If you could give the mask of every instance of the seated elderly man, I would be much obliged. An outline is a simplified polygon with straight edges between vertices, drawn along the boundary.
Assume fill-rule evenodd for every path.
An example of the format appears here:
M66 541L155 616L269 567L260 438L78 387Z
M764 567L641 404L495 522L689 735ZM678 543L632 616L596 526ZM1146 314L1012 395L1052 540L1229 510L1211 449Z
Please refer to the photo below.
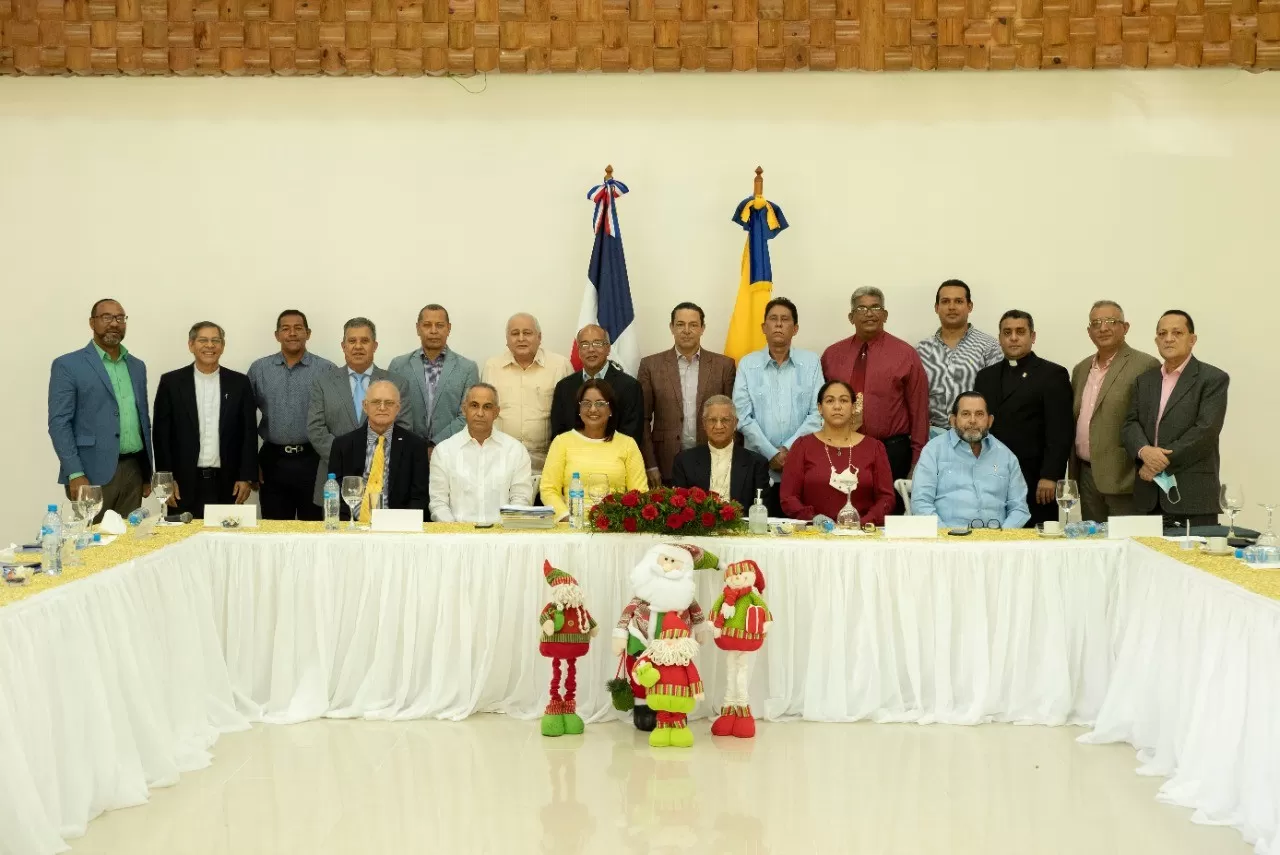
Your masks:
M941 525L948 527L978 526L1011 529L1021 528L1031 518L1027 503L1027 489L1018 461L1009 448L989 434L993 420L982 395L971 391L961 393L953 404L949 431L932 439L924 446L913 476L911 510L914 515L937 515Z
M719 494L725 501L733 499L748 509L754 503L757 490L767 491L769 487L769 462L761 455L734 443L738 421L732 399L724 395L715 395L708 398L703 405L701 419L708 442L682 451L673 459L671 479L674 487L697 487Z
M433 452L430 469L430 509L432 521L491 523L498 521L501 506L505 504L530 504L534 498L530 454L520 441L494 428L494 423L501 412L497 389L488 383L476 383L464 392L462 412L467 428L442 441Z
M406 429L394 427L401 408L400 391L392 381L378 380L369 385L362 406L367 421L358 428L333 440L327 468L340 482L346 476L362 476L365 480L365 492L359 513L361 522L368 522L371 516L372 498L378 499L380 508L426 510L429 500L429 443ZM345 504L339 509L344 519L350 518Z

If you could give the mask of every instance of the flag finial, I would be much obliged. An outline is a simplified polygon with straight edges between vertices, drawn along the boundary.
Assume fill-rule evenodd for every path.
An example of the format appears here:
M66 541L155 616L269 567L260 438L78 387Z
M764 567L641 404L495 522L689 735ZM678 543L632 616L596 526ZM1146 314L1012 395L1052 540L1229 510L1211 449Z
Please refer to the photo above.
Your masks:
M753 195L757 197L763 196L763 180L762 176L763 170L759 165L755 170L754 187L754 191Z
M605 179L606 181L612 178L613 172L613 168L611 165L607 165L605 169Z

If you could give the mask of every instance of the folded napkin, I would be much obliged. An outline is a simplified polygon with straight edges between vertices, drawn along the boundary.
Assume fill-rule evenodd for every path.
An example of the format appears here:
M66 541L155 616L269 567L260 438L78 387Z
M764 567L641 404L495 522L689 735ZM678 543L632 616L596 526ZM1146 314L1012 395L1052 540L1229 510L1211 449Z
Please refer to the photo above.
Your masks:
M105 534L121 535L127 533L127 523L118 513L113 510L107 510L103 515L102 521L99 525L99 530Z

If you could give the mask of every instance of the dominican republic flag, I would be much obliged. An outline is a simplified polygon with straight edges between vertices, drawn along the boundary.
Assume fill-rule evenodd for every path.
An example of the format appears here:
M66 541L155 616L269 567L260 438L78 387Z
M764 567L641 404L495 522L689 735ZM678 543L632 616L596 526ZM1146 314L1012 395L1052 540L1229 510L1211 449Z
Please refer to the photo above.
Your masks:
M586 197L595 204L593 223L595 237L588 269L588 277L571 352L571 361L576 370L582 369L577 343L577 331L588 324L597 324L607 331L612 345L610 358L630 374L635 375L640 358L634 312L615 201L629 190L627 186L609 176L603 183L592 188Z

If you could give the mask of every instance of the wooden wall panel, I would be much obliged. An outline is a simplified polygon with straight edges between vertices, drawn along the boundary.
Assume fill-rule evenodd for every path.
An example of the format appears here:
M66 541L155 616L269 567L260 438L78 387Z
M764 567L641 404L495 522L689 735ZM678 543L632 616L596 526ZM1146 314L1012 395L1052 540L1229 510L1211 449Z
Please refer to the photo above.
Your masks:
M569 72L788 71L1214 67L1280 68L1280 0L0 0L0 74L53 75L392 75Z

